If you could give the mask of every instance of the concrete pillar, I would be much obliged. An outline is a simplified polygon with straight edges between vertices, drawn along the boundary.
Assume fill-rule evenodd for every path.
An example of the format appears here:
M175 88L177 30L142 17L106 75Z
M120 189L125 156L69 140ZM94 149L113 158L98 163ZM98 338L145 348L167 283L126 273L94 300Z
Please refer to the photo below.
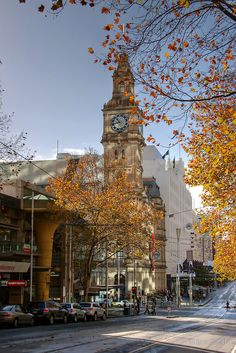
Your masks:
M37 240L38 252L41 255L37 258L36 265L42 267L49 268L45 271L39 271L37 274L37 300L48 300L49 296L50 278L50 271L52 260L52 253L53 245L54 233L59 224L49 218L41 217L39 215L35 217L34 227Z

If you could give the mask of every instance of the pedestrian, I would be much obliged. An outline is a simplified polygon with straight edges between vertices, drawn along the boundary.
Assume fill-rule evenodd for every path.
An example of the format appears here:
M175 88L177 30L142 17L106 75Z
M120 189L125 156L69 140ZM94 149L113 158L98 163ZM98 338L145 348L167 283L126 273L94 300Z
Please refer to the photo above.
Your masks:
M151 313L152 315L156 315L156 305L154 301L152 305L152 309Z
M230 307L228 299L226 302L226 306L227 312Z
M137 314L141 313L140 312L140 298L137 298Z
M149 307L148 303L146 303L146 305L145 309L144 314L150 314Z

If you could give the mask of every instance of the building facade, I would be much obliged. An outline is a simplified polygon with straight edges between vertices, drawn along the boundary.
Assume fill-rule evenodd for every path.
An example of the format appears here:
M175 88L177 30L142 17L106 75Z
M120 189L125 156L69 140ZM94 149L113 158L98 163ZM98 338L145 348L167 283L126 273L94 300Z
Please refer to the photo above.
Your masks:
M193 232L194 216L195 218L194 212L192 209L192 198L190 192L184 182L184 164L182 159L172 161L169 159L165 161L155 146L146 146L144 149L143 166L143 170L144 177L153 177L155 178L160 189L160 194L165 205L166 215L165 219L166 237L166 264L167 268L166 273L168 290L172 287L176 277L177 267L178 263L181 267L185 259L190 255L189 251L193 250L191 247L191 232Z

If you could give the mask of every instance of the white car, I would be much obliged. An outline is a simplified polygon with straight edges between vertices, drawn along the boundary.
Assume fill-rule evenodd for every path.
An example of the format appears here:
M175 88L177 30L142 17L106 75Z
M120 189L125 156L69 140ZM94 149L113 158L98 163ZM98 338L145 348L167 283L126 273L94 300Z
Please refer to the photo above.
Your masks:
M106 312L104 308L102 308L100 304L95 302L80 302L79 304L82 309L86 311L86 314L88 319L92 319L95 321L99 318L103 319L101 320L106 320Z
M122 301L112 302L112 306L115 307L123 307L128 306L126 307L130 306L133 306L133 303L132 303L127 300L120 300Z

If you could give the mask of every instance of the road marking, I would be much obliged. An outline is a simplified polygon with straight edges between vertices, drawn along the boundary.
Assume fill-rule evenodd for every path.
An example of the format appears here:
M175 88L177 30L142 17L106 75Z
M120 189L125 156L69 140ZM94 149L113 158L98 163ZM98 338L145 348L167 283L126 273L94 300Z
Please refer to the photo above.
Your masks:
M161 341L155 341L155 342L139 348L128 352L129 353L135 353L140 352L154 346L158 344L163 344L163 343L180 336L188 334L190 332L183 332L181 333L177 333L164 339ZM200 349L196 347L188 347L188 349L193 349L198 350L202 352L208 352L204 349ZM215 324L215 321L211 322L208 321L208 322L204 327L210 326ZM236 353L236 345L233 349L234 350L229 353ZM193 326L193 331L198 329L200 327L195 328L195 330ZM176 346L178 346L177 344ZM181 347L180 345L179 347Z
M231 353L235 353L236 351L236 345L235 345L232 351L231 352Z

